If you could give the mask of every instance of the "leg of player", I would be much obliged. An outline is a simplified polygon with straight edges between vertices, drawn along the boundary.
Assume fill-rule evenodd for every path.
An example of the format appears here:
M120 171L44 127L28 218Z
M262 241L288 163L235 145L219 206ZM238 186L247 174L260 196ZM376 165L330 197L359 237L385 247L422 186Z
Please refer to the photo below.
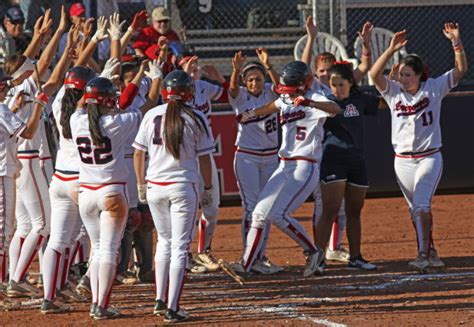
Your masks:
M197 263L206 267L208 271L215 271L219 269L217 262L210 252L212 240L217 223L218 213L220 202L220 192L219 181L215 161L211 155L212 175L212 204L208 208L203 208L201 217L200 218L199 227L198 252L195 259ZM204 184L201 180L200 187L203 191Z
M15 202L15 181L13 178L6 176L1 176L0 179L0 290L5 291L7 286L8 278L7 280L9 258L8 258L10 242L13 232L13 226Z
M156 303L153 314L157 315L161 315L165 313L167 309L166 300L167 302L167 293L169 278L171 255L171 222L168 193L164 191L169 187L150 184L150 187L147 191L147 197L148 203L158 235L155 253L155 277L156 295L155 299Z

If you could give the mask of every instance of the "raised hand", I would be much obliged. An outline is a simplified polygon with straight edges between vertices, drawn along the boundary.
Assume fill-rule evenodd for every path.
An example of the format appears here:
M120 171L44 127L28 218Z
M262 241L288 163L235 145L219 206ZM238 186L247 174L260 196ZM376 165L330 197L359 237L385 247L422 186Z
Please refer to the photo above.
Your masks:
M459 23L454 23L450 22L452 23L445 23L444 26L443 32L446 37L447 38L453 43L458 43L460 39Z
M107 38L108 36L106 33L106 29L107 21L104 16L100 16L97 22L97 29L93 37L92 36L92 41L97 43L102 40Z
M317 25L314 21L312 16L311 15L307 17L305 25L306 31L308 36L314 38L316 37L319 30L318 26Z
M145 75L151 79L153 80L156 79L162 79L163 77L163 68L165 61L161 62L158 58L153 61L149 61L148 63L149 71L145 71Z
M50 18L51 13L51 9L47 9L44 16L41 26L39 30L39 34L43 35L47 34L51 27L53 23L53 21L51 17Z
M235 53L233 58L232 59L232 66L234 71L240 72L242 66L246 59L246 56L241 54L243 53L240 51L239 51Z
M406 30L401 30L403 31L396 32L392 38L389 47L394 52L399 50L404 47L407 43L408 42L407 38L407 34Z
M61 15L60 22L58 26L58 30L63 31L65 31L67 29L68 23L66 12L64 6L61 6Z
M69 30L67 38L66 48L70 49L75 47L79 41L80 35L78 26L71 26L71 27Z
M34 35L39 35L40 33L40 31L44 17L42 16L40 16L35 23L34 28Z
M260 47L256 49L256 53L258 57L260 62L266 67L267 67L270 65L269 60L269 55L267 49L262 47Z
M294 106L296 107L301 105L302 106L308 106L310 104L310 100L302 96L299 96L295 98L294 97L293 102Z
M134 31L139 31L143 29L147 24L148 18L148 14L146 10L142 10L134 15L130 28Z
M157 43L160 48L161 48L168 43L168 41L167 37L163 36L160 36L158 39Z
M358 34L361 39L362 39L363 43L366 47L369 47L370 45L373 28L374 26L368 21L363 25L362 30L363 31L358 31Z
M193 56L185 63L184 63L182 67L185 72L191 75L192 71L193 73L196 68L198 59L198 57L197 56Z
M206 65L202 67L202 69L203 73L210 79L216 81L217 81L220 83L224 83L225 81L225 79L221 73L216 69L214 65Z
M86 20L83 26L83 33L85 38L88 38L92 33L93 28L93 24L95 20L95 18L90 18Z
M119 40L121 35L121 29L122 27L125 23L125 21L120 22L120 18L119 13L115 13L109 17L109 24L110 26L108 30L108 32L111 38L111 40Z
M116 58L111 58L106 61L106 62L103 70L99 77L102 77L107 78L111 80L116 78L117 76L118 75L113 75L113 73L120 64L120 61Z

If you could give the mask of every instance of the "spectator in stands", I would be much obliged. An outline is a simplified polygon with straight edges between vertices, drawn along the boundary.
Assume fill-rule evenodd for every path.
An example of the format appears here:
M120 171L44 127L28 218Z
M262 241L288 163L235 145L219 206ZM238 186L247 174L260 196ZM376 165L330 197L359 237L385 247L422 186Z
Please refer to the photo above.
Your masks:
M3 18L3 26L0 27L0 62L3 63L6 57L13 54L18 53L22 53L26 48L30 42L32 38L27 37L24 32L23 27L25 20L23 13L18 5L13 5L8 8Z
M146 27L139 33L133 46L135 49L137 55L145 55L152 59L156 59L158 56L160 48L160 44L162 44L166 41L170 42L173 41L180 41L178 34L170 28L170 16L167 10L163 7L156 7L152 12L152 24Z

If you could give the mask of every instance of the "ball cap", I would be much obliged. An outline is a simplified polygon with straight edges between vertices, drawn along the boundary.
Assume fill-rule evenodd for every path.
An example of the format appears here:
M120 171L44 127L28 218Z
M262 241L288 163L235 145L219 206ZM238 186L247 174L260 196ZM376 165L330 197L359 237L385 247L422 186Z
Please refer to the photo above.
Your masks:
M158 21L169 20L171 19L168 11L163 7L157 7L153 9L152 14L152 18L154 21Z
M82 16L86 12L86 8L85 7L82 3L78 2L77 2L73 4L72 5L69 10L69 13L70 17L78 16Z
M6 18L13 22L24 22L25 20L25 18L23 13L19 6L15 5L8 8L5 14L5 18Z

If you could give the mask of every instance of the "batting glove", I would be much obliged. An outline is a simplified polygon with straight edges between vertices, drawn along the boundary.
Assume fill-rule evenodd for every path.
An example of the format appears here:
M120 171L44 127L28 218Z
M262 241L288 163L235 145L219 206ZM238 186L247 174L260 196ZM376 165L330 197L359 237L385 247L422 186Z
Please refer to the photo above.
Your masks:
M204 190L201 194L201 207L203 208L207 208L211 206L213 201L212 196L212 187L209 189L204 189Z
M120 17L118 13L114 13L114 14L110 16L109 21L110 27L108 30L109 33L112 41L116 40L120 40L121 36L121 31L122 27L125 23L125 21L124 21L120 23Z
M309 106L311 100L308 99L303 97L304 96L297 96L293 101L294 106L296 107L301 105L302 106Z
M158 59L157 59L148 63L149 69L149 71L146 71L145 74L148 77L153 80L158 79L163 79L163 74L162 70L164 63L160 63Z
M100 76L101 77L107 78L111 80L117 77L117 75L112 75L113 71L120 65L120 61L116 58L111 58L109 59L108 59Z
M147 184L137 184L138 194L138 198L140 203L143 204L147 204L146 191L147 193Z
M96 43L103 40L107 38L108 36L106 33L106 31L107 21L104 16L102 16L98 18L97 29L94 35L91 40L92 41Z
M44 107L48 104L49 100L48 95L46 93L42 92L38 94L33 101L33 102L38 104Z
M249 109L251 110L246 111L241 114L240 113L237 117L237 121L241 123L244 123L252 119L256 116L255 111L254 109Z

